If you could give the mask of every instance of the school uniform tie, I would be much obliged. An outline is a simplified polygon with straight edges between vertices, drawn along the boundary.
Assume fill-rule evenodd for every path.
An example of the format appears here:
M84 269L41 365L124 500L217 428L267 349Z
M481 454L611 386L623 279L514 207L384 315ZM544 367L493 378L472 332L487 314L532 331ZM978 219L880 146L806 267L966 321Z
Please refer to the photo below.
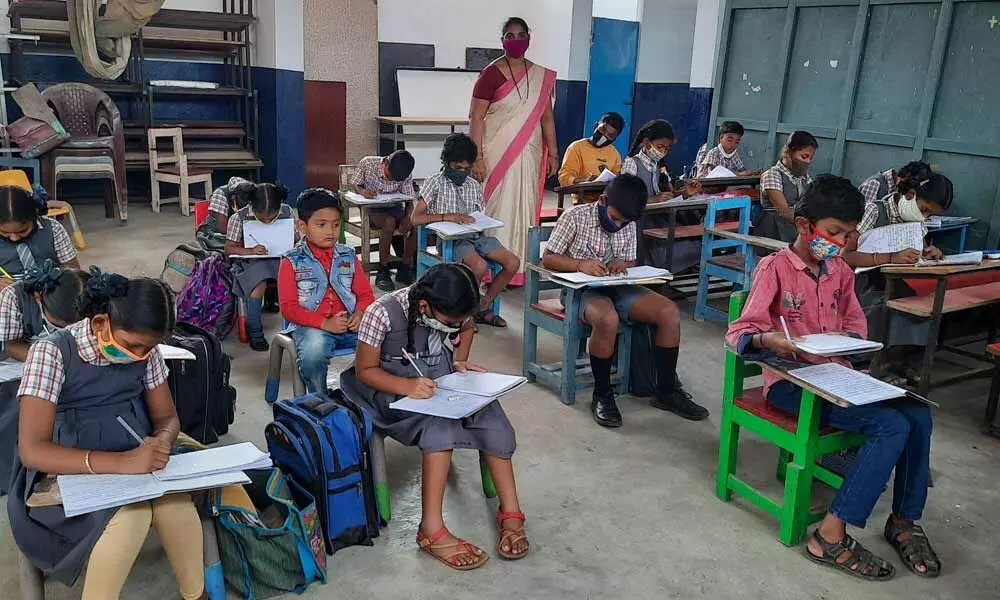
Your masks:
M36 266L36 261L27 243L23 242L15 244L15 247L19 258L23 268L21 272L26 272Z

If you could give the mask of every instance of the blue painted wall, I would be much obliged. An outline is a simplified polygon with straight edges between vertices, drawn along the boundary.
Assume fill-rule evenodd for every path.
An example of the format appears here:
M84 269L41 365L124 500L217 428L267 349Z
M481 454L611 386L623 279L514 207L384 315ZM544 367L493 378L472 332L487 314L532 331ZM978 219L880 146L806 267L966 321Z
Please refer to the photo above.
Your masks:
M685 83L637 83L635 85L632 119L632 131L636 132L647 121L660 118L666 119L672 123L676 137L675 143L667 157L667 164L672 172L681 173L683 169L690 168L696 156L698 148L706 141L712 93L711 88L691 88Z
M305 188L305 158L304 73L296 71L258 67L254 67L252 73L254 85L258 92L259 120L259 150L263 162L262 177L268 181L278 180L289 189L290 202Z
M587 81L557 79L555 86L555 97L554 114L556 129L557 141L560 157L564 156L566 149L570 143L583 137L589 136L591 124L585 121L585 117L587 97Z
M586 120L593 124L604 114L611 111L620 113L624 117L626 125L625 129L614 142L614 146L624 155L628 152L631 136L632 115L638 54L639 22L604 18L594 18L592 24L589 71L589 78L598 84L588 87L587 97Z

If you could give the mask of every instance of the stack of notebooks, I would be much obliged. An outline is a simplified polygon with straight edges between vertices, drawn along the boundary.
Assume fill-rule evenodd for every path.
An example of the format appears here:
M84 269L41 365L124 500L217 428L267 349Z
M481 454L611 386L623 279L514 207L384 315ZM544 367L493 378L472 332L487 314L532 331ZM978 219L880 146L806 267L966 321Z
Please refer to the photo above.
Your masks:
M264 469L273 466L269 455L261 451L251 441L238 444L171 456L165 469L149 474L130 475L98 474L59 475L57 479L66 517L71 517L101 510L154 499L169 493L190 491L250 483L250 479L242 472L247 469Z
M392 409L452 419L462 419L480 410L500 396L522 385L527 381L525 377L494 373L471 372L461 373L456 372L435 379L437 389L433 396L427 399L419 399L405 397L390 404Z

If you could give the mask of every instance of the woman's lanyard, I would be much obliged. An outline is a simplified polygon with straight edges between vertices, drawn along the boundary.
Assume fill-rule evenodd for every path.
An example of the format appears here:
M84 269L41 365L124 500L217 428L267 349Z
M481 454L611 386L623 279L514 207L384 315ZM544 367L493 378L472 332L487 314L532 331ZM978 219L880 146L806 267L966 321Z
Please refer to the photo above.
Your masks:
M504 59L510 73L511 73L511 77L519 96L522 100L528 97L530 93L530 79L527 75L527 71L528 67L526 61L524 68L524 77L526 84L526 89L524 95L522 96L517 80L507 56L505 54Z

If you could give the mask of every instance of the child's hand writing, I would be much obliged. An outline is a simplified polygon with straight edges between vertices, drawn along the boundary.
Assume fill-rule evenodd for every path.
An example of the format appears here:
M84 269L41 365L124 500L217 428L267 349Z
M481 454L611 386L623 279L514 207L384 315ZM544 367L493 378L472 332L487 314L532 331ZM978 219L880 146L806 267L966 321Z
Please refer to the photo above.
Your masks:
M475 222L475 219L471 215L456 213L449 216L449 220L458 224L471 224Z
M412 398L419 399L426 399L431 397L434 393L436 389L436 385L434 381L424 377L412 379L410 389L407 395Z
M454 363L454 367L456 371L462 373L471 371L472 372L487 372L487 369L469 361L458 361L457 359Z
M582 260L579 265L579 271L589 275L599 277L608 275L608 268L601 262L597 260Z
M912 248L907 249L890 254L890 262L896 264L915 264L920 258L920 252Z
M779 332L768 332L760 335L759 340L763 347L774 352L784 354L793 354L800 351L787 339L783 333Z
M248 250L250 253L256 255L267 255L267 247L261 244L259 244Z
M359 193L364 197L368 199L372 199L376 197L377 194L375 190L367 188L361 188Z
M321 329L335 334L344 333L348 328L348 318L346 312L340 312L338 314L325 318L321 325Z
M350 315L348 319L347 326L348 330L352 332L357 332L361 321L362 315L361 311L357 311Z
M620 259L613 259L608 263L607 268L608 274L613 275L623 275L627 274L628 267L626 262Z
M123 453L124 463L124 472L128 474L143 474L162 469L166 466L170 453L170 444L162 438L146 437L141 445L134 449Z
M924 248L923 253L924 258L931 260L941 260L944 256L943 252L933 245L929 245Z

